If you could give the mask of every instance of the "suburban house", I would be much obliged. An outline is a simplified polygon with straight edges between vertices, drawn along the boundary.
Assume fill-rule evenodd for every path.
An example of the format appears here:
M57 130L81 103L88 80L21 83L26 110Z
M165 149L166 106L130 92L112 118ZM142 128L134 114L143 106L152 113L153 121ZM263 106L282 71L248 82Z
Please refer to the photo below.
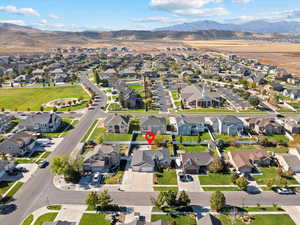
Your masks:
M181 98L185 108L202 108L221 107L222 105L222 99L220 95L215 92L209 91L207 86L202 87L196 84L193 84L182 89L181 92Z
M276 157L279 163L285 172L290 170L296 173L300 173L300 148L292 148L294 149L290 149L288 154L276 154Z
M268 166L270 163L270 159L266 150L257 149L255 150L251 150L235 151L233 150L228 152L229 160L236 170L242 173L251 173L256 166Z
M215 118L211 118L207 121L210 121L210 124L212 128L213 132L220 134L235 135L242 135L242 134L244 130L244 122L235 116L229 115L225 115L227 116L222 116Z
M119 145L97 145L94 149L94 150L87 153L84 158L83 163L83 167L85 171L100 172L105 173L103 172L108 172L112 169L118 167L120 164L120 150Z
M186 136L197 136L207 130L207 127L205 123L205 118L203 117L196 117L198 118L181 115L182 116L177 117L175 127L177 135Z
M266 118L262 119L258 118L248 119L248 124L249 128L253 130L257 133L263 134L269 136L275 135L284 134L284 127L273 119L274 118Z
M294 100L296 100L300 99L300 89L286 89L283 91L283 95L288 97Z
M23 156L27 153L30 153L34 149L36 138L32 133L25 131L21 131L6 139L1 143L0 144L0 152L6 153L7 154L11 156Z
M7 171L12 167L12 163L10 163L10 162L6 160L1 160L0 158L0 180L1 182L1 178L6 174L6 170Z
M209 213L205 215L205 216L200 219L199 219L197 224L202 225L222 225L222 224L218 218L213 215Z
M109 117L104 121L104 125L107 129L107 132L110 133L128 133L129 131L129 118L128 116L118 115L114 115Z
M97 145L94 149L94 150L87 153L84 158L83 165L85 171L100 172L108 172L112 169L118 167L120 163L120 149L118 145Z
M58 130L58 129L61 125L62 121L60 117L55 113L49 113L45 112L47 113L38 113L34 115L30 116L26 119L21 122L20 121L19 128L22 130L34 131L39 132L46 133L50 132L54 132Z
M10 129L12 126L12 120L16 119L15 118L14 116L8 115L0 114L0 133L6 133L6 131Z
M205 151L207 152L191 153L186 153L181 155L182 168L185 174L196 174L203 173L207 172L208 168L213 160L214 160L214 153L210 151Z
M168 149L164 148L161 150L141 150L137 149L137 150L133 152L132 160L131 165L133 171L140 172L152 172L156 171L157 168L167 168L169 167L171 162L169 154Z
M300 134L300 121L298 121L294 119L291 119L285 122L285 126L286 130L288 130L290 133L295 134Z
M153 116L152 115L142 119L140 126L141 128L141 132L145 133L146 132L151 131L155 133L156 134L165 134L167 130L167 123L165 118Z

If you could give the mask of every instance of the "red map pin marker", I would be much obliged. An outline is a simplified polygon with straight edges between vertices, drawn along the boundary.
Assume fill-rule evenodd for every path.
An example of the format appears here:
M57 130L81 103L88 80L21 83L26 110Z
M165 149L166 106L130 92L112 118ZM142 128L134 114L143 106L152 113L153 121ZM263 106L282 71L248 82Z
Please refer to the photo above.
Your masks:
M154 133L150 131L151 132L147 132L145 136L145 138L147 141L150 146L155 138L155 134Z

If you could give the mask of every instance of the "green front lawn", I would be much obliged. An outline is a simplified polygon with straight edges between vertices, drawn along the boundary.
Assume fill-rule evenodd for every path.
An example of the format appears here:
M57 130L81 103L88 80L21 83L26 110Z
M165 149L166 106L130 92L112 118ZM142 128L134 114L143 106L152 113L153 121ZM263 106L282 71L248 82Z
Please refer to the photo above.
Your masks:
M16 182L13 182L1 181L0 184L0 195L2 195Z
M103 141L130 141L132 136L131 134L125 134L109 133L105 133L103 137Z
M1 199L0 203L5 203L11 199L17 191L21 188L24 183L22 182L17 182L10 190L3 199Z
M178 193L178 187L155 187L157 186L153 187L154 191L164 192L171 191L177 191Z
M210 192L219 191L223 191L221 192L226 191L242 191L237 187L203 187L203 190L206 191L212 191Z
M89 100L89 96L81 87L77 85L78 86L58 87L32 88L26 88L4 89L0 89L0 106L6 109L13 110L17 109L19 111L27 111L28 108L33 111L40 111L40 106L53 100L64 98L78 98L82 97L85 100ZM84 108L86 104L82 104L80 108ZM67 108L61 110L67 110ZM53 109L48 109L51 110Z
M266 184L266 179L274 179L279 178L279 177L276 172L276 167L272 167L270 168L259 168L259 170L264 174L260 175L253 175L253 176L256 180L256 182L260 185ZM289 185L295 184L299 184L298 183L292 176L290 177L285 177L287 180Z
M176 223L176 225L197 225L196 220L194 215L179 215L175 216L167 215L152 215L151 217L151 221L154 222L161 220L164 221L168 222L173 224L174 220Z
M179 146L179 150L184 150L186 152L203 152L208 150L208 146L196 145L179 145L178 148Z
M79 225L110 225L110 221L106 220L105 217L107 215L103 214L94 214L84 213L82 217L81 218Z
M210 173L206 176L198 176L201 185L231 185L232 183L231 179L232 175L230 174L214 173Z
M295 224L289 215L275 215L271 214L273 215L254 215L255 219L254 221L249 224L251 225L295 225ZM218 217L223 225L230 225L232 224L232 220L230 216L226 215L219 215ZM238 225L244 225L247 223L244 223L239 220L238 220L233 224Z
M32 223L34 218L33 215L30 215L23 221L22 225L31 225L31 223Z
M46 222L53 222L58 214L59 213L47 213L41 216L35 221L34 225L42 225Z
M177 185L177 178L176 171L172 169L166 169L162 172L164 173L159 173L159 172L155 174L156 178L156 184L163 185Z
M177 90L173 90L175 91L171 91L172 96L174 101L179 101L180 99L180 97Z

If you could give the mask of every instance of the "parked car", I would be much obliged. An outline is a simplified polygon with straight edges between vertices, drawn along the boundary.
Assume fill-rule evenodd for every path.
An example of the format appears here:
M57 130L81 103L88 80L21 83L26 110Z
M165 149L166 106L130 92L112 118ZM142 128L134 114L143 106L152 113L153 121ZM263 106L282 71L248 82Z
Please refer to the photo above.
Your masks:
M23 167L18 167L16 168L19 172L24 173L28 172L28 169L27 169Z
M96 184L98 184L102 182L103 176L103 174L102 176L100 172L96 172L93 177L92 182Z
M279 188L277 189L276 190L276 191L278 194L287 195L295 194L295 191L293 189L287 188Z
M9 205L5 205L1 206L0 210L0 214L4 214L2 215L8 214L12 212L17 208L15 204L11 204Z
M181 182L192 182L193 181L193 177L190 175L180 175L179 177Z
M49 162L46 160L44 160L40 162L39 161L38 166L40 168L46 168L48 166Z

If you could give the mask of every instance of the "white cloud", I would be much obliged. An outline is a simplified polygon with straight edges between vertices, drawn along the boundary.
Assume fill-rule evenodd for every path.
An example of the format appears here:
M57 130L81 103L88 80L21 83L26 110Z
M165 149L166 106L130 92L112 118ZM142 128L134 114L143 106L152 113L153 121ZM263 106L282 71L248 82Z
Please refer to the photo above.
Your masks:
M252 1L253 0L232 0L232 2L237 3L248 3Z
M164 11L178 15L185 16L207 16L205 17L214 16L223 16L229 14L229 13L226 9L222 7L210 8L204 8L202 7L210 3L220 3L224 1L222 0L151 0L149 4L151 8Z
M13 24L21 26L25 26L27 24L22 20L0 20L0 23L6 23Z
M60 19L61 17L57 15L53 14L49 14L48 17L52 19Z
M182 18L178 18L162 17L146 17L144 18L139 18L131 19L132 22L139 23L181 23L186 21L186 19Z
M30 16L40 16L39 12L38 12L35 10L31 8L18 8L15 6L7 5L9 6L0 6L0 11L3 11L9 13L21 15Z

